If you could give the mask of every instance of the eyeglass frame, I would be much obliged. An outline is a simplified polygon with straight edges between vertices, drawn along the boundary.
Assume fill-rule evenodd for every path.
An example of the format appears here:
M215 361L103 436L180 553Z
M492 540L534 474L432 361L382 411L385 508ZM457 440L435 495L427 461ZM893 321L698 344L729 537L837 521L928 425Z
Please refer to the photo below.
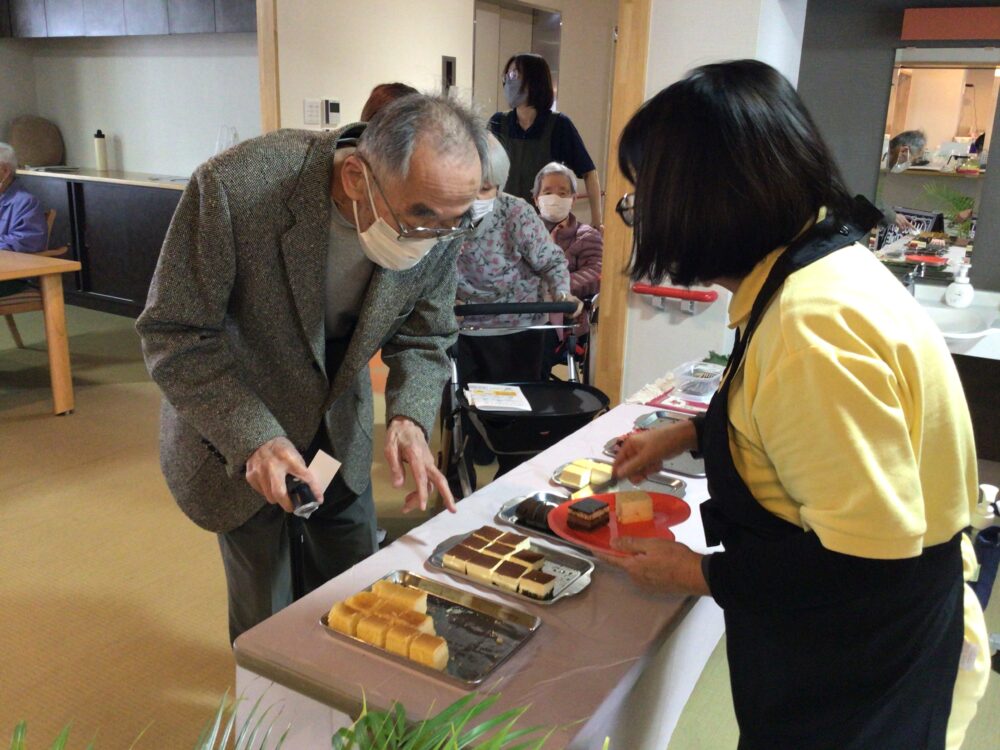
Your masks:
M474 231L480 222L473 222L468 210L461 220L462 224L449 228L411 227L405 223L398 217L380 184L372 167L363 156L356 154L357 158L365 165L378 192L389 211L398 228L397 233L397 240L416 240L435 239L439 241L446 241L468 236ZM380 218L373 202L372 209L376 219ZM425 233L429 236L420 236L416 233Z
M520 80L520 72L515 65L506 71L501 77L501 83L504 83L509 80Z
M635 219L634 192L626 192L617 203L615 207L616 212L625 225L631 228L635 226ZM628 216L625 215L628 211Z

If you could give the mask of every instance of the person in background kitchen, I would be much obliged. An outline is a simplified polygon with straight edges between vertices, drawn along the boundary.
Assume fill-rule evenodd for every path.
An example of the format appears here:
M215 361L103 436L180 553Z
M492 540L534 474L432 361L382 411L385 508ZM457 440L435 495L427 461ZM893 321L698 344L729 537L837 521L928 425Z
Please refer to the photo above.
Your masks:
M675 541L625 538L618 547L627 557L610 559L641 585L663 593L712 596L724 611L730 676L742 750L795 750L957 749L987 685L990 655L982 609L966 583L976 564L965 529L977 497L977 463L971 421L956 368L940 333L927 323L917 302L859 241L873 222L872 205L849 196L828 148L791 84L764 62L745 60L700 67L644 104L622 131L619 165L636 190L618 204L623 220L636 229L631 278L720 285L732 292L728 324L739 332L724 380L704 417L628 437L615 460L614 473L638 480L681 451L698 451L704 456L710 499L700 506L708 547L723 543L724 550L702 555Z
M542 220L552 239L562 250L566 257L570 274L570 293L578 298L592 297L600 291L603 247L603 235L592 226L579 222L571 210L578 193L576 175L571 169L557 162L550 162L539 171L535 178L532 194ZM575 331L578 336L586 336L589 330L588 320L584 316ZM559 324L562 318L554 316L553 322Z
M373 88L362 110L360 118L361 122L368 122L385 106L391 102L406 95L418 93L417 89L400 82L378 84Z
M537 54L523 53L511 57L504 67L502 82L505 97L511 109L507 113L496 112L489 122L489 128L499 139L509 154L511 166L508 182L500 187L507 193L531 202L531 190L535 176L541 167L554 160L567 165L585 182L591 213L591 222L599 231L603 231L601 192L598 172L574 124L565 114L552 111L555 95L550 68L544 58Z
M232 639L292 601L290 539L303 537L302 581L307 593L375 551L375 519L370 487L373 417L368 361L380 346L387 366L385 455L396 487L404 487L406 466L416 484L404 500L404 510L424 507L435 488L451 511L455 503L427 445L449 370L446 349L455 341L455 263L460 242L471 230L470 209L481 183L486 132L477 118L450 99L414 94L389 103L369 124L330 132L280 130L242 143L198 167L185 191L168 230L145 308L137 323L147 367L164 394L161 424L161 465L176 502L193 521L218 535L228 586L230 635ZM306 522L296 517L285 487L288 474L302 479L324 503ZM307 463L320 447L343 464L324 496Z
M29 253L39 252L47 249L48 233L46 218L38 200L17 183L16 174L18 163L15 150L8 144L0 142L0 250ZM0 296L12 295L28 288L27 282L20 280L0 281Z

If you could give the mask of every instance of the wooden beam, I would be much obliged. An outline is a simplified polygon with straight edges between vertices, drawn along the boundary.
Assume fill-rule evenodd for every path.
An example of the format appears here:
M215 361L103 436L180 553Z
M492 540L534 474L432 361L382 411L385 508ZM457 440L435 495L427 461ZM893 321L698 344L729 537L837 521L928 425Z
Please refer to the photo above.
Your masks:
M907 41L934 40L1000 40L1000 7L951 7L949 8L909 8L904 11L901 39Z
M261 121L263 134L280 128L279 68L278 61L277 0L257 0L256 6L257 14L257 31Z
M605 225L603 263L597 332L594 384L610 397L612 405L620 403L622 392L628 309L629 282L627 271L632 249L632 232L622 222L614 210L618 200L632 188L618 168L617 159L618 140L625 125L645 99L645 89L651 7L651 0L620 0L619 4L612 87L612 99L608 149L608 171L604 211Z

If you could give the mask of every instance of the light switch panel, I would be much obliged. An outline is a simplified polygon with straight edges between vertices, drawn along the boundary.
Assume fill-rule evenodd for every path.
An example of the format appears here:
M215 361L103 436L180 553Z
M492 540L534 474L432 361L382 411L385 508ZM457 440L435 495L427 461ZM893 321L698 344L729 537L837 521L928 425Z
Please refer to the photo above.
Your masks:
M318 99L305 99L303 105L303 124L307 126L320 126L322 123L322 112L323 114L322 100Z

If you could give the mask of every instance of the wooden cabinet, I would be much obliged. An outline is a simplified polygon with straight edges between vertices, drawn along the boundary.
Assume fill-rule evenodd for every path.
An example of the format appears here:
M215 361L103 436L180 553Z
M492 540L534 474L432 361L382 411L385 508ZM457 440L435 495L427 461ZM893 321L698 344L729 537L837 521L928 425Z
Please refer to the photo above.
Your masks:
M69 245L71 258L82 262L82 270L71 279L67 276L64 280L67 301L81 306L134 317L142 311L167 228L182 194L179 190L72 179L71 174L64 177L22 175L18 175L19 182L38 198L44 209L55 209L57 213L50 241L52 247Z
M47 27L47 36L52 37L75 37L84 35L84 15L83 0L45 0L44 5L45 18Z
M256 3L252 0L215 0L215 31L220 32L256 32Z
M12 36L17 37L43 37L48 35L44 0L10 0L10 17Z
M169 30L170 34L195 33L210 33L215 31L215 10L213 0L167 0Z
M10 37L12 33L10 22L10 5L9 0L0 0L0 38Z
M126 34L124 6L122 0L84 0L84 27L86 36L121 36Z
M167 8L167 0L124 0L125 31L126 35L157 35L169 33L169 26Z

